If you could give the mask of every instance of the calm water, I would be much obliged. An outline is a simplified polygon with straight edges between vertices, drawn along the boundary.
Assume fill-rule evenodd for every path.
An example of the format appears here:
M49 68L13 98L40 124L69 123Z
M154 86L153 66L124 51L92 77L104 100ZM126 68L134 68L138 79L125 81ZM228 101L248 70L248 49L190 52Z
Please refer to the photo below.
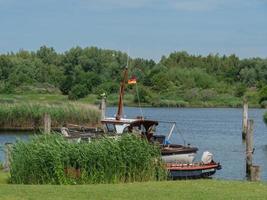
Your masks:
M197 159L200 160L203 151L207 150L213 153L215 161L219 161L222 165L222 170L218 171L214 177L222 179L236 179L240 180L245 179L245 145L242 141L241 137L242 115L242 109L214 108L143 108L144 117L152 119L177 122L179 132L181 132L183 137L179 134L173 134L172 142L183 144L183 138L190 144L199 148L198 156ZM265 110L261 109L249 109L249 117L254 120L254 144L255 148L254 159L254 164L260 165L262 170L261 179L267 181L267 127L263 122L262 117ZM29 135L23 134L16 134L6 133L4 134L0 134L0 145L6 142L14 142L18 138L27 139ZM127 117L135 117L140 114L140 110L137 108L132 108L126 107L124 111ZM159 126L159 130L163 133L168 132L170 127L165 124L163 126ZM108 108L107 113L108 116L113 116L116 111L116 108ZM4 159L3 153L0 150L0 160Z

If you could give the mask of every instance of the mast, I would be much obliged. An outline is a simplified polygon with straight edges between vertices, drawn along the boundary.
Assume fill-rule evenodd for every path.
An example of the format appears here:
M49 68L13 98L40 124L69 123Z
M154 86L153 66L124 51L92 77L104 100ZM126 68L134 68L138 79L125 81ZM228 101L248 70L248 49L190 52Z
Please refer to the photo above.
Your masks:
M124 71L123 79L120 85L120 90L119 97L118 108L116 116L116 120L120 120L122 116L123 112L123 99L125 87L126 82L128 78L128 70L127 65Z

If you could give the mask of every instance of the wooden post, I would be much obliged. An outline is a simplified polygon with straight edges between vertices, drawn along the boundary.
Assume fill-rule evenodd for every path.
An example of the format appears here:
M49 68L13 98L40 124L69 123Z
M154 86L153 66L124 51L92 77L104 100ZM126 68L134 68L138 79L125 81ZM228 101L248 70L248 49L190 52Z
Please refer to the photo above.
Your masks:
M51 118L49 114L45 113L44 118L44 133L49 134L51 131Z
M9 171L10 169L10 159L11 153L12 143L5 143L5 160L4 167L4 171Z
M250 180L253 181L260 181L260 166L256 166L252 165L250 171L251 169L251 173Z
M248 103L246 99L244 99L243 104L243 113L242 128L242 139L244 140L246 139L246 135L248 123Z
M101 118L102 120L105 119L106 107L106 98L103 94L101 104Z
M253 129L254 121L249 119L248 124L246 135L246 173L248 178L250 179L251 171L252 162L253 146Z

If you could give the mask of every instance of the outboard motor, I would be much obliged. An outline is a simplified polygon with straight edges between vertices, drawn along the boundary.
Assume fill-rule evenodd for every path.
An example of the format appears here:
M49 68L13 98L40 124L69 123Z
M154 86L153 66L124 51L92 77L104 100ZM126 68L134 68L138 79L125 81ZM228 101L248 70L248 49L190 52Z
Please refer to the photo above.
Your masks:
M212 162L213 162L213 154L207 151L206 151L204 152L203 152L201 160L203 164L208 164Z

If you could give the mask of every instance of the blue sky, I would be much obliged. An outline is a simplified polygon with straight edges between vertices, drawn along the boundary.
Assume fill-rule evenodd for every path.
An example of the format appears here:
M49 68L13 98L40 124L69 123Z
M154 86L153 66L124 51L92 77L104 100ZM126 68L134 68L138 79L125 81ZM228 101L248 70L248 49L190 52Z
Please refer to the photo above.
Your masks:
M58 52L63 52L74 46L92 46L129 52L132 57L152 58L158 61L162 55L167 55L171 52L185 50L191 54L202 55L219 53L228 55L234 53L242 58L251 57L267 57L267 0L142 0L129 1L123 0L4 0L0 0L0 54L21 49L36 50L42 45L53 46Z

